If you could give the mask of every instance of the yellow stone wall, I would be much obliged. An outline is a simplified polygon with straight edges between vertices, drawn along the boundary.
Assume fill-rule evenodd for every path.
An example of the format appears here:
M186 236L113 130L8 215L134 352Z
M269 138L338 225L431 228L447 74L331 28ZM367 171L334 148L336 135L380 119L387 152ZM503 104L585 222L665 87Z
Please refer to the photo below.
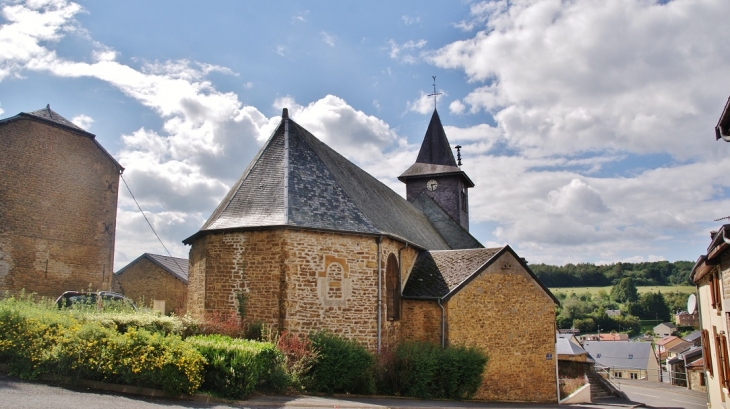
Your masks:
M447 302L448 318L447 343L452 344L461 344L478 347L488 354L489 360L483 376L483 382L474 398L487 400L557 402L556 381L555 330L555 304L523 268L511 253L505 253ZM553 359L546 359L549 353Z
M0 125L0 293L25 291L54 298L69 290L107 290L111 288L119 179L119 169L114 161L98 147L90 137L31 120L17 119Z
M237 314L236 292L243 291L248 298L245 322L261 321L278 329L304 335L317 330L328 330L346 337L356 339L372 350L377 349L378 271L377 237L290 229L212 233L195 240L190 251L190 263L188 297L188 311L195 316L209 315L214 313ZM385 274L387 259L390 254L401 258L401 280L407 277L416 255L416 250L398 241L383 238L381 245L382 297L382 341L384 345L395 342L399 332L400 321L388 321L385 295Z
M128 267L120 274L115 274L114 278L116 290L133 300L139 306L152 307L153 300L165 300L165 313L175 312L179 315L184 313L187 300L187 284L147 258L143 258L132 265Z

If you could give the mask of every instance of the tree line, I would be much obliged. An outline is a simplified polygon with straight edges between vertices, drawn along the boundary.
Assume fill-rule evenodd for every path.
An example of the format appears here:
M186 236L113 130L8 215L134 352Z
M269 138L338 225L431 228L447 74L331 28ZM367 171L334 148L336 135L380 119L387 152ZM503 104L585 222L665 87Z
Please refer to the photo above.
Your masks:
M556 266L544 264L530 264L530 268L547 287L591 287L616 285L623 278L632 278L633 282L638 286L665 285L690 285L689 276L695 262L685 261L668 262L663 260L656 262L626 263L622 262L605 265L597 265L590 263L568 264L561 266Z
M635 280L631 277L624 277L612 287L610 293L601 289L597 294L585 293L580 294L572 293L568 295L562 292L557 295L561 303L557 311L556 324L560 329L574 328L579 329L581 333L601 331L608 332L612 331L627 332L634 334L639 334L641 326L641 320L672 321L672 314L686 309L688 294L676 292L667 293L655 292L647 292L639 295L636 287ZM606 310L620 310L621 315L612 317L607 314Z

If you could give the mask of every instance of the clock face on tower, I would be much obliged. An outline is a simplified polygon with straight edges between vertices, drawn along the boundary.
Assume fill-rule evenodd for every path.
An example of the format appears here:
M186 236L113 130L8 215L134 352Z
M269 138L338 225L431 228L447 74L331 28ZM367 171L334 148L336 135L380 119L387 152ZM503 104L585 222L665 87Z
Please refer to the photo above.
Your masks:
M432 179L426 183L427 190L434 191L436 190L438 186L438 182L436 180Z

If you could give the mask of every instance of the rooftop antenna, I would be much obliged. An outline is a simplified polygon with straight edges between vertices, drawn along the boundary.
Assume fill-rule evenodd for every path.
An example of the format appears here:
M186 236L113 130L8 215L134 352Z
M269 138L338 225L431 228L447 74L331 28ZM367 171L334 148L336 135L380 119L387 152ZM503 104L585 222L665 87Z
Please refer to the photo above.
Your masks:
M716 222L723 220L730 220L730 216L725 216L727 217L723 217L718 219L713 220Z
M433 96L434 98L434 109L436 110L437 101L437 97L440 95L442 95L442 93L437 93L436 89L436 85L435 82L436 76L432 76L433 80L433 86L434 90L433 93L428 95L429 97Z

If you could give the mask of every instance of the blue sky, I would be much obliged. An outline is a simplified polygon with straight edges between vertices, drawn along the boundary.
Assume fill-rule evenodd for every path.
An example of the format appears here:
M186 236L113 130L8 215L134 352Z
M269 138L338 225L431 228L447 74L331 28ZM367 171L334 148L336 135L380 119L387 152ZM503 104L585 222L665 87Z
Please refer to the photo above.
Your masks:
M285 106L298 123L404 196L405 187L395 178L414 162L433 109L432 76L436 76L439 113L452 145L462 144L463 169L477 185L470 193L471 232L488 247L509 244L532 263L608 263L620 261L693 260L706 249L716 219L730 215L730 144L714 141L713 129L730 93L728 26L730 3L724 0L613 0L519 0L509 1L381 2L95 1L0 1L0 118L50 107L95 135L125 168L124 176L151 221L174 256L187 257L188 249L180 241L198 230L274 129ZM126 191L121 190L117 223L116 270L144 252L165 254Z

